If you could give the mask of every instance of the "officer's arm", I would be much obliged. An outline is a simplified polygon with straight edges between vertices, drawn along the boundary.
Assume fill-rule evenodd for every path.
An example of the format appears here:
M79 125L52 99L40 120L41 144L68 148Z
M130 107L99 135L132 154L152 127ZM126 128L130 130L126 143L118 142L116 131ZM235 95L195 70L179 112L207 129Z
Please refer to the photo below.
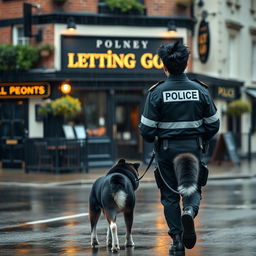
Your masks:
M218 115L217 109L208 92L207 93L205 96L204 117L203 115L203 125L205 129L205 131L203 135L202 135L204 140L209 140L217 133L219 129L220 123Z
M147 96L145 104L143 113L141 117L141 121L139 125L139 129L141 134L146 141L149 142L153 142L155 138L156 135L157 137L157 128L158 124L159 116L156 99L155 95L153 95L153 92L149 92L148 96Z

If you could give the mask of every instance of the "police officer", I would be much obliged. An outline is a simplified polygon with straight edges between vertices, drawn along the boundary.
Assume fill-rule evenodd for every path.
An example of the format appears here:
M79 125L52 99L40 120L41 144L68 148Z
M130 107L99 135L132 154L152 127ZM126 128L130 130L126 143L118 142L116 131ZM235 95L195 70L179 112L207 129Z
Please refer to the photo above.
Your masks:
M168 186L175 189L177 188L177 180L174 173L173 164L173 160L179 153L192 153L200 160L202 142L207 142L218 132L219 126L219 120L216 108L210 96L206 85L202 84L201 82L189 80L184 71L186 68L189 56L189 49L179 41L161 46L158 50L158 54L164 65L163 69L167 77L165 81L161 81L149 89L139 127L141 135L148 142L159 141L155 147L158 167L162 176L156 175L156 180L161 193L161 202L164 207L164 213L169 229L169 234L173 240L172 246L169 250L171 254L178 255L183 255L185 252L185 247L189 249L193 248L196 242L196 233L194 227L194 218L198 213L201 196L201 185L199 182L197 191L190 195L182 197L183 209L181 213L180 204L180 195L172 191Z

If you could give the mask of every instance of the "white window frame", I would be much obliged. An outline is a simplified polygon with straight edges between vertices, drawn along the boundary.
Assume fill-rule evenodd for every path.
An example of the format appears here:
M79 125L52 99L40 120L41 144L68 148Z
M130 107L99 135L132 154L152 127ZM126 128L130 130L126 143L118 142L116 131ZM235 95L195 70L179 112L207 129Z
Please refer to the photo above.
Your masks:
M256 12L256 0L251 0L251 11Z
M23 30L23 26L21 25L17 25L15 26L14 26L12 31L13 33L13 45L28 45L29 43L29 38L27 37L23 37L25 36L20 37L19 34L20 30Z
M253 40L252 43L252 47L251 54L252 52L251 57L252 55L251 60L251 80L254 82L256 82L256 40Z
M228 50L228 77L231 78L239 78L240 73L239 66L239 62L238 60L240 51L239 46L239 35L240 35L239 31L229 29Z

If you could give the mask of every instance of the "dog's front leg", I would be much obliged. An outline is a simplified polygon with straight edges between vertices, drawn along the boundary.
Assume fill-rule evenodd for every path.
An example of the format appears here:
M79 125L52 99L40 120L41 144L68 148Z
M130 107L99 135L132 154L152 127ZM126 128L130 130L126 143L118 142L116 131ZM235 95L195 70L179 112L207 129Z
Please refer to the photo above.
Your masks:
M108 226L106 240L106 245L109 247L113 246L112 245L112 238L110 226Z
M125 246L128 247L132 247L134 246L134 242L133 241L131 232L133 221L133 211L131 212L125 212L124 215L125 222L127 231L126 234L126 239Z
M111 221L110 223L110 227L112 238L112 249L111 247L112 252L118 252L118 250L120 250L118 237L117 232L117 227L116 223Z

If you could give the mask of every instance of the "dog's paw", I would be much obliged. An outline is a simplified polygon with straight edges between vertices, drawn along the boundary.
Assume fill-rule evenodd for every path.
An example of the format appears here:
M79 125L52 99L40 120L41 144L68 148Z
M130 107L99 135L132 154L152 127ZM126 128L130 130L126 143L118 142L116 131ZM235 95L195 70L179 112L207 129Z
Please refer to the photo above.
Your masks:
M116 246L112 246L111 251L114 253L118 252L120 249L119 245L114 245Z
M111 246L112 248L112 241L111 240L107 240L106 242L106 246L110 248Z
M93 238L91 241L91 245L93 248L97 246L98 244L99 246L99 240L98 242L97 238Z
M134 243L132 237L132 235L127 235L125 245L127 247L134 247L135 244Z
M135 245L133 241L132 240L128 241L128 239L125 243L125 247L134 247Z

